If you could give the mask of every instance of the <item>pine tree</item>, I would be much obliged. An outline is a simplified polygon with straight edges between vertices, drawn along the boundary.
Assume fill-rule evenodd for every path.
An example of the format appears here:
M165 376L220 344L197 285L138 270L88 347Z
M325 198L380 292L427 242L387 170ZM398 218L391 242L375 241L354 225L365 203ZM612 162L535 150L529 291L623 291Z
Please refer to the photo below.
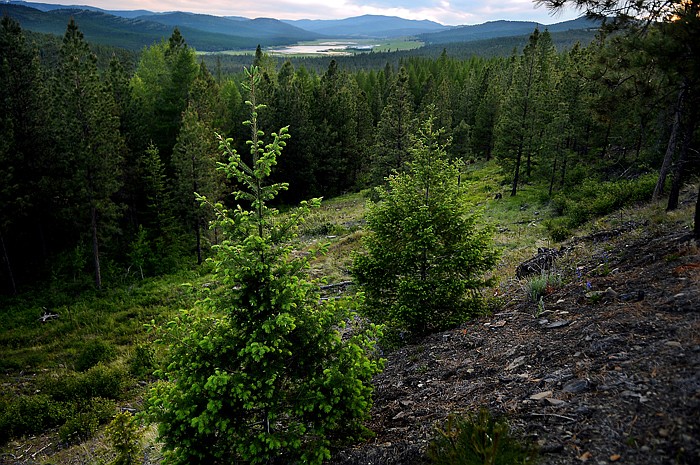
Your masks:
M141 107L140 111L144 119L142 123L148 139L156 145L168 171L171 172L171 156L178 135L183 113L187 107L190 88L199 72L195 51L188 46L178 28L175 28L168 41L155 44L143 51L132 82L134 93Z
M23 264L34 264L41 257L45 244L37 242L36 221L43 217L43 212L51 210L41 179L46 172L45 165L51 158L50 144L46 141L46 123L47 113L41 74L36 53L28 45L19 23L5 15L0 22L0 110L0 264L0 290L6 285L10 293L17 293Z
M264 107L256 103L257 68L253 68L248 75L251 138L248 142L251 157L246 160L231 147L231 139L221 139L220 149L230 158L223 171L242 186L234 195L249 206L227 210L220 204L214 205L217 217L215 222L226 238L217 248L213 266L222 287L203 302L201 307L184 312L168 326L173 341L166 376L167 382L160 383L151 393L148 411L158 425L169 464L251 463L294 463L319 464L330 457L330 440L354 434L368 414L371 403L371 377L381 368L381 361L370 357L376 335L373 329L351 328L342 337L339 329L347 322L356 321L347 307L336 301L321 301L317 282L308 280L309 257L294 252L292 241L305 217L321 201L302 202L298 208L283 216L267 205L286 185L267 182L289 136L286 128L282 128L267 145L263 140L265 134L257 127L257 115Z
M410 335L419 336L456 326L480 310L479 289L487 284L481 275L496 264L496 254L491 245L488 231L478 225L479 216L471 213L460 186L458 165L447 160L445 147L439 144L440 131L433 129L433 118L427 118L411 148L412 160L408 165L407 173L390 175L387 188L378 188L380 200L376 203L369 202L367 220L369 233L363 240L367 253L356 255L353 266L353 273L366 295L365 309L368 315L376 321L388 323L399 331L407 330Z
M184 221L187 230L194 232L195 242L195 250L198 264L203 263L203 230L208 222L203 210L196 199L197 194L205 196L215 201L219 199L221 186L216 169L218 156L214 136L214 131L196 109L197 105L193 100L183 114L181 129L174 149L172 162L175 174L173 196L177 217Z
M57 184L65 181L63 192L67 197L65 222L88 231L91 238L93 267L96 287L101 289L100 247L103 237L113 232L119 212L119 207L113 197L120 187L120 177L125 143L119 131L119 119L115 116L116 108L111 95L100 80L96 64L96 57L90 50L75 22L71 20L68 25L60 51L60 60L58 73L54 81L54 119L58 154L63 171L55 172Z
M316 177L318 160L314 156L317 148L314 144L315 129L312 120L312 110L313 92L304 70L296 72L291 62L287 60L281 68L277 78L278 84L275 96L275 127L281 126L284 121L290 121L289 129L297 136L288 141L285 150L285 156L280 159L277 167L272 175L273 179L285 180L292 187L289 191L281 193L280 200L287 201L297 201L321 193Z
M551 41L541 41L541 35L539 30L535 29L521 55L514 63L513 77L504 99L496 128L497 134L497 147L498 155L505 167L513 172L512 179L511 196L515 196L523 173L523 163L529 176L531 167L531 157L537 146L535 140L537 131L541 130L542 126L538 116L543 107L540 97L544 94L545 90L543 73L546 68L544 59L547 55L542 52L542 42L551 45Z
M355 185L353 165L359 145L357 126L357 98L359 91L356 81L350 79L348 73L340 70L335 60L331 60L327 70L321 78L315 100L315 128L319 135L316 139L316 151L319 157L323 161L316 164L317 171L316 178L320 186L321 193L330 196L338 195Z
M373 173L374 183L379 183L394 170L402 171L409 160L410 135L415 125L414 120L414 108L412 95L409 89L409 76L404 66L399 71L389 93L386 105L382 111L382 115L377 127Z

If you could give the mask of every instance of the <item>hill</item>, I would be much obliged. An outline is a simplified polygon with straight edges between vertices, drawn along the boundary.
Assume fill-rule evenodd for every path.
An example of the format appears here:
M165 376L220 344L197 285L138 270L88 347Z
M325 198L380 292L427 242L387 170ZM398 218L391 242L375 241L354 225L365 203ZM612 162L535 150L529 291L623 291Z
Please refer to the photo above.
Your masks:
M155 22L173 27L190 28L213 33L263 40L271 44L293 43L293 42L313 40L324 37L320 34L302 29L278 20L268 18L248 19L237 19L208 15L180 12L169 12L171 13L153 14L137 17L136 19Z
M382 38L406 36L413 36L419 34L448 30L448 27L432 21L426 20L419 21L390 16L376 15L364 15L338 20L285 20L285 22L306 30L333 37L371 37Z
M335 451L330 464L379 463L389 465L425 465L424 450L448 416L485 408L508 417L513 435L535 442L540 451L540 465L563 465L593 459L593 463L696 464L700 458L698 415L700 411L700 346L696 335L700 334L700 248L688 237L695 187L684 190L681 210L668 214L655 204L619 211L595 221L563 244L565 252L548 272L555 278L537 303L528 295L538 275L517 279L514 264L537 249L544 215L539 205L527 206L517 199L485 200L489 216L503 232L496 239L508 248L498 272L502 283L489 291L495 311L452 330L422 338L387 354L386 370L374 378L375 400L368 426L377 435L369 441ZM205 296L213 284L210 276L191 272L146 281L99 296L42 295L3 301L9 310L0 321L0 379L9 391L40 401L41 396L63 394L70 381L86 383L101 372L114 373L139 360L136 342L147 340L142 325L154 319L161 323ZM351 252L359 246L365 198L357 194L328 201L303 229L301 239L310 244L323 239L329 227L340 235L332 237L327 259L313 265L312 273L336 282L345 280ZM101 434L73 448L60 443L55 427L40 434L15 439L0 448L0 463L24 464L43 463L104 463L114 456ZM97 339L116 349L123 361L76 374L69 369ZM130 379L129 395L116 401L121 409L139 410L146 382ZM160 449L149 429L142 463L161 464ZM42 322L43 305L59 317Z
M280 20L269 18L250 19L239 17L224 17L184 12L155 13L145 10L117 11L85 6L69 6L17 1L3 5L3 11L18 20L25 30L62 35L70 16L75 17L87 40L92 43L115 46L133 50L138 50L169 36L175 26L180 28L188 43L199 51L214 51L244 49L254 49L257 45L268 46L286 45L323 38L358 37L384 38L417 36L428 45L480 42L505 38L526 37L537 27L546 28L553 34L559 34L567 45L581 39L582 43L593 37L597 23L583 18L544 26L534 22L520 21L494 21L477 25L448 27L429 20L419 21L390 16L367 15L337 20ZM513 49L498 43L484 43L484 47L498 51L475 52L481 55L508 54Z
M51 4L36 2L29 2L18 0L11 0L5 4L24 6L40 10L46 12L61 9L78 9L101 12L127 18L134 18L140 16L155 14L147 10L107 10L87 5L73 5Z
M369 427L378 434L371 442L337 452L332 464L379 463L389 465L424 465L426 445L435 437L435 425L443 426L451 414L476 411L485 406L497 415L507 415L513 435L532 442L539 450L539 465L563 465L582 462L599 463L619 462L651 465L700 463L700 345L697 337L700 332L700 251L690 235L687 220L677 218L659 226L649 219L652 208L645 208L641 214L624 222L612 217L597 222L597 229L564 243L566 252L549 273L561 278L548 288L539 304L527 296L528 286L537 276L520 280L511 275L494 293L505 305L492 315L482 317L460 327L410 344L389 355L385 371L375 378L375 402ZM686 191L686 207L692 205L694 189Z
M469 42L492 39L529 35L537 26L542 30L546 29L553 33L562 33L570 31L588 31L595 30L599 24L585 18L580 18L575 20L547 25L529 21L493 21L477 25L460 26L444 31L422 34L419 38L429 44L441 44L463 42Z
M262 19L239 22L219 17L201 18L186 13L162 15L161 22L151 20L151 15L129 18L117 16L99 11L79 9L55 9L44 11L22 5L8 4L2 7L3 13L17 20L23 29L35 32L63 35L70 18L74 18L87 41L93 44L108 45L124 48L130 50L139 50L170 36L176 24L189 44L199 51L213 51L254 48L259 44L264 46L286 44L318 37L318 35L297 29L279 21ZM195 27L209 21L217 26L212 30L224 30L226 25L230 25L227 33L206 31ZM253 30L263 31L256 35L252 34ZM240 29L243 35L236 35Z

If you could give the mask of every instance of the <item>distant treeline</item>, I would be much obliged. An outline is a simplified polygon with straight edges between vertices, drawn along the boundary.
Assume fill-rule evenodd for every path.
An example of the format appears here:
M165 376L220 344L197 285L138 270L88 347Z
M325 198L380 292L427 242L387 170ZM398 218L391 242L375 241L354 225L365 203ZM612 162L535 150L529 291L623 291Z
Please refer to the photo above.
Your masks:
M668 149L680 159L668 167L678 183L699 166L695 158L697 97L685 75L671 71L653 55L660 38L650 33L651 48L633 46L625 36L576 44L577 33L566 33L559 50L548 31L535 30L528 38L428 47L410 52L365 54L353 57L277 61L258 49L253 57L198 56L177 28L168 40L152 45L139 54L88 45L75 22L70 23L62 40L22 31L19 24L5 16L0 29L0 101L0 287L3 293L21 292L38 283L85 288L170 272L180 267L202 262L220 235L207 227L212 212L195 201L194 191L233 207L231 179L224 179L216 164L223 161L215 133L232 138L240 153L247 153L248 128L240 124L248 118L240 68L257 65L262 75L256 99L268 107L260 112L259 125L268 133L288 125L291 136L272 178L291 184L281 200L287 202L320 195L327 197L376 185L411 159L410 143L418 123L431 115L442 129L449 156L465 160L496 159L503 169L506 190L514 196L525 182L546 185L551 198L561 198L585 180L630 178L661 168Z

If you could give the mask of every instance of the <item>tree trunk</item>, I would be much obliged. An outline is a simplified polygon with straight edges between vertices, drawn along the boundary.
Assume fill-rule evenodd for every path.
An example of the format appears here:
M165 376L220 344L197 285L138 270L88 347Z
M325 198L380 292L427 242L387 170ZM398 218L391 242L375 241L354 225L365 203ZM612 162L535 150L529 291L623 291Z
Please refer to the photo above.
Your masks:
M511 193L511 196L515 196L517 193L517 188L519 180L520 169L522 156L523 146L522 139L519 148L517 154L515 171L514 176Z
M604 159L607 155L608 148L610 135L611 131L611 124L612 123L608 122L605 135L603 146L603 150L601 154L601 159Z
M684 130L683 141L679 155L679 158L672 172L672 184L668 200L666 211L671 211L678 208L680 192L685 174L689 147L694 130L695 122L689 119Z
M659 172L659 177L652 196L652 201L657 201L663 193L665 181L671 166L677 143L678 134L680 127L682 108L686 87L685 81L679 91L676 105L674 111L674 115L672 128L663 162Z
M99 255L98 237L97 230L97 209L93 204L91 207L91 219L92 239L93 251L94 271L96 288L100 290L102 286L101 273Z
M558 156L559 151L557 149L557 153L555 156L553 163L551 175L550 180L548 195L551 198L553 192L553 188L557 172Z
M696 240L700 241L700 185L699 185L695 211L694 220L694 235Z
M199 216L197 216L196 224L195 228L196 236L196 242L197 264L201 265L203 261L202 258L201 235L201 222Z
M16 284L8 253L5 245L4 238L0 231L0 243L2 247L3 255L7 268L9 281L10 281L11 288L13 295L17 294Z

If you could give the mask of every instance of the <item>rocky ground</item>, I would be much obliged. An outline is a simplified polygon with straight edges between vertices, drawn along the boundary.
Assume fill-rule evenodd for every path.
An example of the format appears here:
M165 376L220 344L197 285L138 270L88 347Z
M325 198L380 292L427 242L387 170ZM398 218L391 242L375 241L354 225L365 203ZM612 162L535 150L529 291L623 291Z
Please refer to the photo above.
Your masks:
M539 463L553 465L579 463L700 464L700 255L697 244L688 236L688 228L680 222L662 230L646 222L571 240L566 254L555 262L556 271L563 281L550 287L540 306L527 298L527 278L510 280L499 291L510 300L498 312L451 331L435 335L389 354L385 371L376 378L375 402L369 427L377 434L371 441L334 454L333 464L424 464L424 452L436 429L450 414L473 412L484 406L509 419L512 434L538 444L541 453Z

